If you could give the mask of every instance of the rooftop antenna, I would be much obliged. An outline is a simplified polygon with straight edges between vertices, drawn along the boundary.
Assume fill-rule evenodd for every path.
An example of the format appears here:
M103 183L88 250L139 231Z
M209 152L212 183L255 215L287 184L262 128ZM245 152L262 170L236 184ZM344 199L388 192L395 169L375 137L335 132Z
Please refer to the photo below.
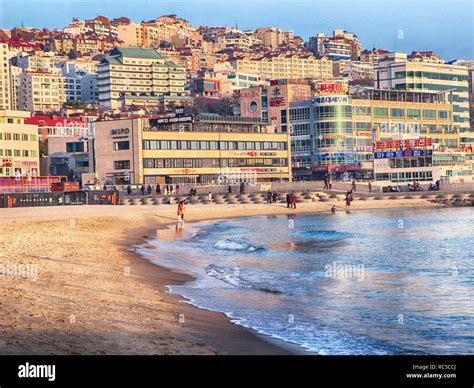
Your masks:
M236 19L235 28L237 30L238 30L238 26L237 21Z

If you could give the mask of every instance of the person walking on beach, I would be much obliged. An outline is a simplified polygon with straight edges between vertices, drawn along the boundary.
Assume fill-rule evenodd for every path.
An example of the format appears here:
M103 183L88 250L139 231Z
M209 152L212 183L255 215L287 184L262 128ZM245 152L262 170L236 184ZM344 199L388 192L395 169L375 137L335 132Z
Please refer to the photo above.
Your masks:
M127 195L131 195L132 191L131 187L129 184L127 187Z
M290 208L292 200L292 194L290 193L289 192L286 196L287 209L288 208Z
M142 185L140 190L141 190L142 195L144 196L145 194L145 187L146 186Z
M170 195L173 195L174 193L174 186L172 185L170 185Z
M156 187L156 193L157 195L161 195L161 188L160 184L157 184Z
M351 191L347 191L345 199L346 205L345 209L347 214L351 213L350 212L350 206L353 199L353 197Z
M180 186L178 185L176 185L176 195L179 195Z
M372 191L372 186L370 180L368 183L368 190L370 194Z
M324 179L324 186L323 190L325 190L329 189L328 183L328 179L326 176Z
M278 197L276 191L273 191L272 195L272 199L273 203L276 203L278 198L276 197Z
M330 175L329 174L328 181L328 189L331 190L332 188L332 179Z
M438 179L435 183L437 190L438 192L440 189L440 180Z
M240 185L240 195L243 195L245 192L245 184L243 181Z
M296 196L294 193L292 196L292 208L295 209L296 209L296 203L297 201Z
M272 194L271 190L268 190L267 193L267 204L271 204L272 202Z
M352 181L352 191L355 192L356 190L356 182L354 178Z
M231 195L232 195L232 187L229 183L228 188L228 194Z
M210 205L212 202L212 194L210 191L208 194L208 201Z
M152 189L151 185L148 185L147 188L147 194L150 195L151 195L152 191Z
M181 200L178 205L177 216L177 220L176 231L181 230L184 228L184 220L185 208L186 200Z

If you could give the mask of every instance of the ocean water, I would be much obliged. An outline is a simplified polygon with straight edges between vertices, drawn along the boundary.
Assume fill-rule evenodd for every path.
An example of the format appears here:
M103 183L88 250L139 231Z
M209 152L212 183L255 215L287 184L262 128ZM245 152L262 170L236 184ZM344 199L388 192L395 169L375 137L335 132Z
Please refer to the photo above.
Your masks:
M174 231L159 232L150 243L154 247L140 250L143 256L161 266L195 275L196 280L180 286L169 287L170 291L188 298L191 303L202 308L225 313L236 323L273 337L297 344L309 352L327 355L463 354L474 354L474 208L447 208L443 209L398 209L329 214L263 216L188 225L186 231L177 235Z

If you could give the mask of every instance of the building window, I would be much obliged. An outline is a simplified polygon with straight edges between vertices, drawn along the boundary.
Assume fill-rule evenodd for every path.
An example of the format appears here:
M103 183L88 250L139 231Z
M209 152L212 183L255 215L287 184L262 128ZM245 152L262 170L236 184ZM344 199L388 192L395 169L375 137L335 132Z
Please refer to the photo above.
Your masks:
M70 153L79 152L84 152L84 143L82 142L69 142L71 143L66 143L66 152Z
M449 119L450 117L450 112L446 110L439 110L438 113L438 118L441 119Z
M404 108L391 108L391 117L394 118L404 118L405 115Z
M130 169L130 160L122 160L120 161L114 161L114 168L117 170L126 169Z
M407 118L410 119L419 119L420 117L420 111L419 109L409 108L407 110Z
M384 107L374 107L374 117L377 118L387 118L388 116L388 108Z
M114 149L115 151L122 150L126 150L130 149L129 141L116 141L118 142L114 142Z

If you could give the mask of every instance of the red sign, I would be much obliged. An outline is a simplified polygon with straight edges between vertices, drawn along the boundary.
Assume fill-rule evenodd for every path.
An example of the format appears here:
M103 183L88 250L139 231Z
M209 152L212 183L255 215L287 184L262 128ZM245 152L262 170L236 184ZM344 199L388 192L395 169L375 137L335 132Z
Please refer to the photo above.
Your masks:
M420 148L419 147L432 147L432 138L421 138L419 139L394 140L379 141L375 142L375 146L376 150L395 149Z
M343 87L341 83L323 83L319 85L319 90L322 92L327 92L332 93L337 92L341 92L343 91Z
M275 107L277 107L285 105L285 99L281 98L272 98L270 101L270 106Z
M360 170L360 166L356 164L351 164L353 165L342 165L338 166L334 165L326 166L313 166L312 169L313 172L325 172L336 173L340 173L348 171L356 171Z

